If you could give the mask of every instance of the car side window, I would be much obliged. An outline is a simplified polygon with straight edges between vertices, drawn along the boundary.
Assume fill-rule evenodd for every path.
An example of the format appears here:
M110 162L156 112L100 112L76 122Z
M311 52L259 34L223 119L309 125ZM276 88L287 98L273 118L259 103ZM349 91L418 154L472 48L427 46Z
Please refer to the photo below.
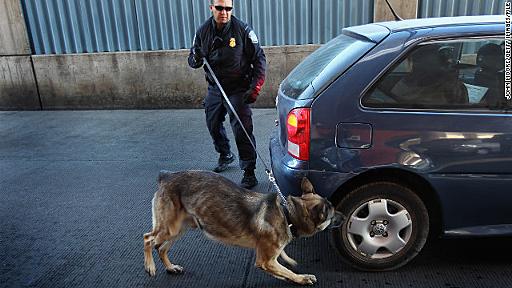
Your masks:
M492 38L478 39L456 40L421 44L407 54L404 58L379 80L376 84L362 99L362 104L367 107L378 108L433 109L466 110L490 110L511 109L511 101L507 101L504 95L504 39Z

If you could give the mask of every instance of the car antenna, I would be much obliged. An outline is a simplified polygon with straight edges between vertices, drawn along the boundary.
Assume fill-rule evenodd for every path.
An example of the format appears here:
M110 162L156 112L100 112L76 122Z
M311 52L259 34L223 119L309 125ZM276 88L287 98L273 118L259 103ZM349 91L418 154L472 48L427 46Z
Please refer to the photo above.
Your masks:
M395 21L402 21L403 19L398 16L397 13L396 13L391 5L388 0L385 0L391 11L394 17L395 17Z

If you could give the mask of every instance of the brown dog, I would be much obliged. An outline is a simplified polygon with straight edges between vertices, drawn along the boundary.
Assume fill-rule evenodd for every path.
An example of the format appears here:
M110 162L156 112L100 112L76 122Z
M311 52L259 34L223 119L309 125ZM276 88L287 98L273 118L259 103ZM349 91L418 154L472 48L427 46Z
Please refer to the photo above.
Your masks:
M316 194L309 180L304 177L302 184L303 195L299 197L288 196L287 212L280 204L280 198L275 194L264 194L245 190L229 180L215 173L204 171L189 171L173 173L162 171L159 176L159 188L152 201L153 221L153 230L144 235L144 261L145 269L152 277L157 273L151 249L155 247L167 271L171 273L182 273L183 268L170 262L168 254L171 245L187 227L200 228L209 238L229 244L256 249L256 265L276 277L300 284L313 284L317 281L315 275L297 275L276 261L279 256L289 265L296 265L296 261L287 256L283 249L293 239L292 232L298 237L310 236L334 224L341 224L342 215L334 209L330 202Z

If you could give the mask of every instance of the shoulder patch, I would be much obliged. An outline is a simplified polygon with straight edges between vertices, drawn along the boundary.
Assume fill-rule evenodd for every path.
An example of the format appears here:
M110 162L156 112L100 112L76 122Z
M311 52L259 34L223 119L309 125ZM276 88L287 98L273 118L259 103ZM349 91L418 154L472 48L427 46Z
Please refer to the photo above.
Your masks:
M252 43L257 44L259 43L259 41L254 31L251 30L249 34L249 38L251 39Z

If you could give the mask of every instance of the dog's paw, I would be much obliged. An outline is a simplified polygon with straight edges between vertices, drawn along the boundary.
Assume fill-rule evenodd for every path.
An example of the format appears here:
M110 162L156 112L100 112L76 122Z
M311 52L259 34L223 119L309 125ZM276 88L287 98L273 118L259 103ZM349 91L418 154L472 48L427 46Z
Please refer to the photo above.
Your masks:
M154 264L153 265L149 265L145 266L145 271L152 277L154 277L156 274L156 268Z
M299 284L306 285L312 285L316 283L317 281L316 277L315 275L303 274L304 275L299 275L301 276L301 280Z
M184 271L183 267L182 267L178 265L171 265L171 267L166 268L167 273L172 274L182 274Z

